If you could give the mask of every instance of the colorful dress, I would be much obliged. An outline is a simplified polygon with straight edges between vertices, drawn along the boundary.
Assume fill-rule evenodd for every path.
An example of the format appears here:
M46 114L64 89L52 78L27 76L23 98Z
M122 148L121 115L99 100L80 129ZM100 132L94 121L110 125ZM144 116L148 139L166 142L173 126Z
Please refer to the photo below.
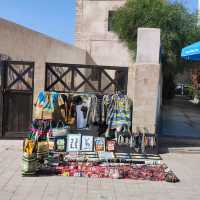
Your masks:
M53 114L55 110L56 106L57 105L61 106L60 105L64 104L64 103L60 94L56 92L49 92L41 91L38 96L37 100L35 104L35 118L38 119L51 119L53 118Z
M108 128L113 129L121 129L124 127L130 128L131 124L131 116L130 105L128 97L125 95L120 95L116 94L112 96L111 99L107 97L104 100L104 104L107 108L106 124L108 125Z

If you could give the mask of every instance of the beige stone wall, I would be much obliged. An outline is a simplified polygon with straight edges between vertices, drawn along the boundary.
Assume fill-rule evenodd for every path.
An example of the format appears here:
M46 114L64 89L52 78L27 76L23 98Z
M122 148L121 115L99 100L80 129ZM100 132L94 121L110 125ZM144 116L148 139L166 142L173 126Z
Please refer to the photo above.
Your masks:
M100 65L129 67L130 77L134 76L133 75L133 57L128 50L127 46L119 40L116 34L108 31L108 17L109 11L117 10L119 7L123 6L126 1L127 0L77 0L76 25L75 45L87 51L89 56L92 58L94 64ZM128 93L132 99L133 89L133 79L131 79L128 88ZM115 76L111 72L107 72L112 76Z
M85 51L71 45L66 44L60 41L50 38L43 34L36 32L0 18L0 54L5 54L9 56L14 60L33 61L35 62L35 67L34 96L36 97L39 90L44 89L45 71L45 63L48 62L66 63L77 64L86 64L86 53Z
M159 58L160 52L160 29L142 28L138 29L137 52L136 63L134 64L135 76L134 75L135 81L133 99L133 131L137 132L138 127L142 131L145 127L149 133L155 134L157 131L158 123L160 115L160 111L162 91L162 75L160 62Z
M107 1L97 0L94 1L90 0L77 0L76 27L75 41L75 45L83 49L87 50L88 54L92 57L94 61L98 65L102 65L123 66L128 67L131 61L130 56L128 49L125 44L124 44L118 39L117 35L112 32L108 32L108 15L109 11L113 10L117 10L119 7L123 6L126 0L105 0Z
M160 65L158 64L147 64L141 63L143 64L135 64L136 71L135 90L134 97L133 118L133 127L134 133L139 127L140 129L147 128L149 132L150 133L156 133L157 123L160 108L160 99L159 95L160 91L159 89L160 81Z
M113 33L108 31L108 12L111 10L115 10L124 5L127 0L108 0L104 1L100 0L77 0L76 23L76 45L82 48L87 50L90 55L95 55L94 49L99 47L103 47L105 51L111 55L114 53L108 51L106 47L111 47L110 51L115 50L117 47L120 52L124 51L124 55L128 53L124 49L124 47L127 50L126 46L122 45L119 40L117 36ZM109 59L101 62L107 62L113 64L113 62ZM121 64L123 59L119 59ZM127 59L126 61L122 64L127 64ZM119 46L123 46L123 48L119 48ZM116 59L116 54L113 55ZM109 65L108 63L103 65ZM112 45L117 45L115 46L112 47ZM99 54L98 56L97 60L99 58ZM105 54L101 56L106 56Z

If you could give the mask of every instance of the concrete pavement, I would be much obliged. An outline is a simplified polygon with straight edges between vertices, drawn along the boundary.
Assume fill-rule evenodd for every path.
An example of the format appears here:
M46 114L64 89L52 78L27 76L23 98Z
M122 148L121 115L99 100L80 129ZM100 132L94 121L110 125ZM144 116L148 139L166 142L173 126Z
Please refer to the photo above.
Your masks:
M162 119L161 136L168 136L180 138L196 138L200 139L200 105L197 105L193 104L188 100L184 97L176 97L163 107L162 115Z
M21 161L22 141L8 140L0 140L0 200L48 200L91 200L134 200L132 199L141 200L189 200L199 200L200 196L200 191L199 187L200 183L200 172L199 168L200 164L200 154L165 154L161 155L168 166L174 170L174 171L181 180L181 182L176 184L172 183L143 181L121 180L84 178L72 177L49 176L43 177L21 177L21 166L20 168Z

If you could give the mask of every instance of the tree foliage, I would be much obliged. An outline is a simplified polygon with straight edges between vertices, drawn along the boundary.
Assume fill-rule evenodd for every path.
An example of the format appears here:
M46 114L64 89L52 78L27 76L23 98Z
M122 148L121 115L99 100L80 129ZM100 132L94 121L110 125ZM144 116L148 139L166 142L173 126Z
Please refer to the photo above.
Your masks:
M180 3L176 2L172 2L168 0L127 0L126 4L122 7L117 10L112 20L112 27L114 31L118 34L119 38L127 43L129 49L135 51L136 49L137 34L137 30L139 27L160 28L161 30L162 56L162 62L163 68L165 75L175 73L182 70L183 66L190 65L182 60L180 56L182 48L200 39L200 29L197 25L197 18L195 13L191 13Z

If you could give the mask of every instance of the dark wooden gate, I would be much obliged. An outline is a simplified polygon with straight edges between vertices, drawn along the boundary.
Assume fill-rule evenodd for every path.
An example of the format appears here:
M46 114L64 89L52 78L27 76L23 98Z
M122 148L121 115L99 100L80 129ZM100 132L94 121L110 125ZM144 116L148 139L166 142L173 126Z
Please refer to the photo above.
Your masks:
M2 135L6 137L24 137L29 130L32 119L33 94L34 78L34 62L14 61L7 61L2 64L1 70L1 95L2 99L0 103L1 103L1 107L3 111L2 118L2 125L1 127L2 131Z
M116 91L122 91L126 94L127 90L128 68L126 67L101 66L94 65L84 65L70 64L50 63L46 63L46 70L45 91L72 92L90 92L102 94L106 94L113 93Z

